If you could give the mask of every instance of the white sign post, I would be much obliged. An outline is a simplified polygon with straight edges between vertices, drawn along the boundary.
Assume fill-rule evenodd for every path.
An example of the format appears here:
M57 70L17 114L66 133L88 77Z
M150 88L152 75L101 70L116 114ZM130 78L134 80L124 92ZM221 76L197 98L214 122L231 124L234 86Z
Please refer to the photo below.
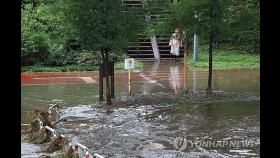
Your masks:
M129 69L127 70L134 69L134 59L132 58L128 58L130 59L125 59L125 68L126 70Z
M131 95L131 83L130 70L133 69L134 69L134 59L132 58L128 58L130 59L125 59L125 69L128 70L128 95Z

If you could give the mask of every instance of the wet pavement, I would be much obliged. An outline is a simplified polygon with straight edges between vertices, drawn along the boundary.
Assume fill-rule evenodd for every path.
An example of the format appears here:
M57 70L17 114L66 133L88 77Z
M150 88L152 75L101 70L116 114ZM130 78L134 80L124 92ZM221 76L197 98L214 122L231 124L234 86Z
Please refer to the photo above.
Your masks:
M90 153L98 153L107 157L259 157L260 134L259 129L259 99L260 83L259 69L237 69L235 70L213 70L213 90L253 95L257 99L234 101L225 101L210 103L188 103L180 100L167 102L163 99L162 101L142 104L140 103L134 106L116 108L98 107L98 74L94 72L70 73L26 73L22 74L21 106L22 110L22 123L27 123L25 115L37 106L48 106L55 99L60 100L63 104L61 116L68 121L58 124L57 130L70 137L77 136L79 141L90 149ZM156 94L166 93L178 96L181 90L186 89L193 91L201 91L205 90L207 83L208 71L187 69L182 63L175 63L171 60L159 63L145 62L143 72L132 72L132 93L149 96ZM115 73L115 92L118 99L127 97L127 72ZM22 157L38 157L42 154L38 145L29 144L22 139ZM204 142L213 143L207 146L190 144L194 142ZM223 141L230 144L217 147L217 143ZM182 138L186 139L181 145L178 140Z

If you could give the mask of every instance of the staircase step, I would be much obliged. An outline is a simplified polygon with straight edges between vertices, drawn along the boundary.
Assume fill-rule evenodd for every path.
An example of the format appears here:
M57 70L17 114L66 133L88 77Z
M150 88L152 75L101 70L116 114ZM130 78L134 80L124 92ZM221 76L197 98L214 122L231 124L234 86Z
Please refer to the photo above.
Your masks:
M128 48L136 48L134 47L141 48L152 48L152 46L128 46Z
M133 6L133 7L137 6L141 6L142 8L143 4L135 4L127 3L122 5L125 5L123 6L129 7Z
M150 39L150 37L145 37L147 36L142 33L140 33L135 37L139 40L136 41L131 39L127 39L129 40L129 45L127 50L127 54L131 57L134 57L140 59L150 60L154 60L154 56L152 47ZM172 3L172 1L168 0L147 0L147 4L149 8L149 13L151 17L151 24L167 20L172 19L172 12L165 10L164 5ZM173 56L174 55L170 54L170 50L169 41L172 33L163 33L158 31L156 36L157 38L157 42L161 58L164 59L172 59L173 61ZM143 0L122 0L122 4L126 7L125 12L133 12L137 14L139 14L139 18L143 19L145 18L145 14L142 9L139 8L143 6ZM183 49L180 49L180 52L179 57L183 56ZM153 5L155 4L161 4L159 5Z
M152 62L156 60L153 58L137 58L142 62ZM161 58L160 61L167 61L174 60L174 58Z
M132 49L127 49L127 52L132 53L137 52L141 52L145 53L149 52L153 52L153 49L151 48L139 49L136 48Z
M136 59L141 58L154 58L154 55L139 55L141 56L137 55L129 55L130 58L138 58Z
M151 48L152 50L152 46L150 45L136 45L132 46L132 45L127 47L130 49L135 48L142 48L146 49L147 48ZM158 45L159 48L170 48L170 46L168 45Z

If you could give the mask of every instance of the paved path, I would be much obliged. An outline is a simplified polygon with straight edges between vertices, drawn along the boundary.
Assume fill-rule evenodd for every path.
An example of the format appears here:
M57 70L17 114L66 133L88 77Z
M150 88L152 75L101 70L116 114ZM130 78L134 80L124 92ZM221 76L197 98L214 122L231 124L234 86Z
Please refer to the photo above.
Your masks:
M21 83L23 86L32 85L36 85L57 84L98 84L99 78L98 72L35 72L31 73L21 73ZM131 76L133 82L141 82L146 81L160 85L160 81L165 81L170 79L170 75L175 75L179 79L184 77L183 64L181 63L175 63L172 61L166 61L162 63L152 62L144 62L144 71L140 72L132 71ZM115 82L122 82L128 78L127 72L115 72Z

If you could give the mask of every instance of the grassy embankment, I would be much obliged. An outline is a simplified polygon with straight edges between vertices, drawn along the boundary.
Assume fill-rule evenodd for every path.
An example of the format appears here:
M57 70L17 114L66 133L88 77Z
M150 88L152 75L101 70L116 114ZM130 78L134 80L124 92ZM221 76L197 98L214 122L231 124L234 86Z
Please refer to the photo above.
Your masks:
M235 51L228 51L214 50L213 53L213 69L230 69L253 68L259 68L260 64L260 58L259 54L251 54L243 52ZM35 66L25 66L21 68L22 73L23 72L58 72L81 71L98 71L98 66L81 66L77 65L59 66L54 67L50 66L43 66L37 65ZM206 50L201 50L199 53L198 57L199 61L195 63L193 59L193 54L189 54L188 59L188 67L191 69L208 69L208 51ZM119 62L115 63L115 71L125 71L124 68L124 60L123 62ZM135 59L135 69L133 70L137 70L141 71L143 67L143 62L142 64L139 60Z
M93 66L82 66L76 65L58 66L44 66L36 65L34 66L25 66L21 67L21 72L62 72L79 71L98 71L99 69L99 67L97 65ZM124 60L123 62L119 62L115 63L115 71L125 71L124 68ZM138 60L134 60L134 70L138 70L141 71L143 67L143 64Z
M245 52L233 51L229 51L213 50L213 69L232 69L251 68L259 68L260 66L260 58L259 54L250 54ZM198 62L195 63L193 59L193 54L188 55L188 64L189 68L194 69L208 69L208 51L206 50L202 50L198 55Z

